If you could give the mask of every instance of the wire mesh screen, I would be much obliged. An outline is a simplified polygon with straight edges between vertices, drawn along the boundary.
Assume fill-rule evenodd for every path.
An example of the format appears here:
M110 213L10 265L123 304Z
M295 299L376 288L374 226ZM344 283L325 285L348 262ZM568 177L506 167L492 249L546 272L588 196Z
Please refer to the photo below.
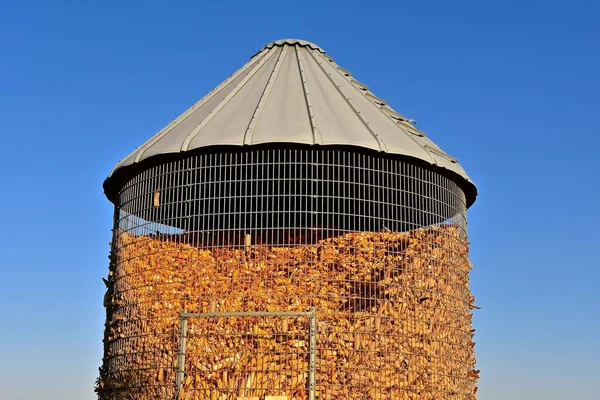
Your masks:
M474 299L470 292L464 193L452 180L430 169L382 154L325 148L239 149L193 155L150 168L131 178L121 189L117 201L106 304L105 355L97 389L101 399L309 399L308 381L304 375L308 342L297 337L305 325L297 321L256 320L204 319L194 322L193 349L185 360L184 384L177 388L177 353L180 340L179 313L184 309L193 312L305 311L314 306L318 315L318 334L316 338L316 399L475 399L477 374L472 342L471 315Z
M182 336L186 340L180 342L180 353L182 357L178 369L181 376L176 386L177 391L186 394L180 397L199 398L246 398L283 397L315 399L316 351L316 319L311 312L302 313L286 312L237 312L231 313L213 312L207 313L188 314L182 322ZM187 368L185 357L191 357L196 361ZM199 317L210 318L208 321Z

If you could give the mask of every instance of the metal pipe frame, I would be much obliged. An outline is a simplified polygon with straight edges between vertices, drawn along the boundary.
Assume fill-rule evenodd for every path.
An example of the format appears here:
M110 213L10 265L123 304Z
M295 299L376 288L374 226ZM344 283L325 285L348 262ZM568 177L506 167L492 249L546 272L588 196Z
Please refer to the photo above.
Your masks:
M190 313L183 309L180 314L180 336L178 353L176 383L176 387L174 400L177 400L181 391L185 377L185 359L187 350L188 328L188 318L214 318L237 317L307 317L309 321L309 363L308 380L309 384L308 393L308 400L316 400L316 367L317 321L317 315L316 308L311 307L310 311L306 312L287 311L275 312L218 312L196 313Z

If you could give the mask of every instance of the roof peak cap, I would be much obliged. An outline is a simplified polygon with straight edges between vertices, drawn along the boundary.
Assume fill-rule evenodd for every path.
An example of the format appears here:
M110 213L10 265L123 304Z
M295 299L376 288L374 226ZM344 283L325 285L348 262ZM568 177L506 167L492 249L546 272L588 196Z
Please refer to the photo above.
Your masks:
M252 58L264 51L270 49L274 47L291 46L297 45L303 47L307 47L313 50L318 51L323 54L327 53L319 46L311 42L305 40L299 39L287 38L289 39L282 39L271 42L267 44L258 52L252 56Z

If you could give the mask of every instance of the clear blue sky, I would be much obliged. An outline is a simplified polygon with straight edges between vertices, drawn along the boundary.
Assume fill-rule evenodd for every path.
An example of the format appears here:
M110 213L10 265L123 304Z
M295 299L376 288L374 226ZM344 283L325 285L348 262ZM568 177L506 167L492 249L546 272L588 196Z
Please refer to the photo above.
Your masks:
M473 260L472 287L481 307L475 321L481 400L596 399L600 372L600 232L599 227L600 169L600 3L593 1L392 1L212 2L82 2L50 1L4 1L0 7L0 220L4 227L0 231L0 397L4 400L90 400L102 353L103 287L101 279L107 272L112 209L102 192L102 181L117 161L231 74L267 42L282 38L302 38L317 43L377 94L410 118L447 152L458 158L479 187L480 196L468 215Z

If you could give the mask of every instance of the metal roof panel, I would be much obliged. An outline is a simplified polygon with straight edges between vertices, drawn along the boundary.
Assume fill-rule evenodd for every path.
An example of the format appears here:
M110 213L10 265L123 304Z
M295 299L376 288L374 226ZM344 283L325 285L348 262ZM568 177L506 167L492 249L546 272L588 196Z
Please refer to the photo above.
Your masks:
M473 184L461 166L406 119L335 63L320 47L312 43L295 39L286 39L267 44L240 69L202 99L117 164L107 180L118 170L157 155L182 152L213 145L231 145L238 146L269 143L291 143L333 145L349 145L416 158L459 175L474 188Z

